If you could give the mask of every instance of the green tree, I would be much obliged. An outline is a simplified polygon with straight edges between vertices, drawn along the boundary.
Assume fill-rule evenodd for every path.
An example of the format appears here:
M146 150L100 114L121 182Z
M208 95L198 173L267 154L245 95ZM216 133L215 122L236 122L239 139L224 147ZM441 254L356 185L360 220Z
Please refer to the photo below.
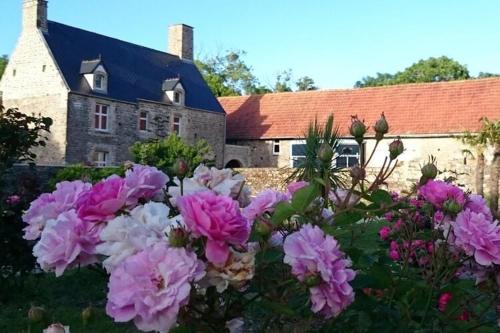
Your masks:
M156 167L172 176L172 167L178 158L184 159L190 168L191 173L201 162L209 165L213 164L214 156L211 146L204 140L199 140L193 145L188 145L179 137L174 133L163 139L157 139L146 142L137 142L131 146L130 150L133 156L135 162Z
M232 96L246 94L252 94L258 85L258 81L252 72L252 68L246 64L243 58L247 52L239 50L233 51L229 51L225 54L212 57L207 57L202 60L195 60L195 63L215 96Z
M273 90L275 92L291 92L292 90L291 84L292 76L292 71L293 70L289 69L288 70L284 70L278 73L276 77L276 82L274 83Z
M471 77L466 66L452 59L445 56L442 56L437 58L431 57L425 60L421 60L400 72L398 72L394 75L386 73L377 73L376 77L367 76L360 81L356 82L355 87L367 87L388 85L410 83L436 82L443 81L463 80L472 78Z
M50 127L52 124L52 118L37 116L34 115L30 116L20 112L16 109L8 109L4 111L4 107L0 105L0 174L16 162L32 162L38 156L32 150L33 147L46 146L47 135L50 131Z
M4 56L0 57L0 80L4 72L8 62L8 58L7 55L2 55Z
M500 77L500 74L491 73L487 72L479 72L478 76L476 77L479 78L485 78L496 77Z
M302 76L304 77L299 78L296 82L297 91L305 91L316 90L319 89L315 86L315 82L314 81L311 77L307 76Z

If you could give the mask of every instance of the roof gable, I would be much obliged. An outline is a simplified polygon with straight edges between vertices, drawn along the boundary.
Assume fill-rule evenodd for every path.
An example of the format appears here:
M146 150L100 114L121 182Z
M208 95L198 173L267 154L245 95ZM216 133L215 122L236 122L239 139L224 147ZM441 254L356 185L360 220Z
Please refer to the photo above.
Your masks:
M48 21L49 33L44 33L44 37L71 90L71 91L96 96L104 96L114 99L131 102L135 102L139 99L170 103L162 88L165 78L182 77L182 83L186 93L184 106L216 112L225 112L212 93L193 62L185 61L176 56L170 54L76 28L55 22ZM104 95L94 92L81 74L82 70L87 71L94 66L96 61L83 65L82 61L89 59L101 59L109 75L108 88L108 93Z
M410 84L371 88L280 93L248 96L224 97L219 99L227 114L227 139L303 138L309 123L317 117L319 122L324 122L329 114L333 113L342 135L347 136L351 115L358 115L371 127L384 111L390 126L390 135L419 135L459 133L465 130L475 131L480 128L479 118L484 116L494 120L500 119L500 78L487 79L421 84Z

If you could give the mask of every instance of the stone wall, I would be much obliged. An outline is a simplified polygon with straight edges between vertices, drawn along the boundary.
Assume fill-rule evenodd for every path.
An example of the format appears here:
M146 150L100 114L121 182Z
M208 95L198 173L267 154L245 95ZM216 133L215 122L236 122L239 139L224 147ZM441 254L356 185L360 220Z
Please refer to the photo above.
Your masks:
M40 165L36 166L31 166L21 164L15 165L6 171L2 178L3 183L2 192L10 194L16 194L14 190L18 189L22 182L30 181L29 186L32 190L37 189L42 192L50 191L54 190L48 187L48 181L63 167L57 166L44 166Z
M250 163L246 166L260 168L275 168L290 167L290 140L278 140L280 148L280 152L276 155L273 151L275 140L231 140L231 143L235 145L245 146L250 148Z
M250 167L250 147L246 146L230 145L225 145L224 158L224 167L229 163L236 161L241 167Z
M246 178L246 183L251 189L253 195L254 195L265 189L269 188L281 191L284 191L286 188L285 180L290 174L291 170L283 168L239 168L234 170L242 175Z
M23 31L11 56L0 84L1 103L7 108L18 108L22 112L29 114L39 114L52 118L53 124L47 147L41 151L34 150L38 155L37 162L42 163L64 164L66 149L67 96L68 90L61 74L53 59L42 35L34 26L31 30L27 28Z
M141 101L137 104L128 103L71 93L69 99L68 130L68 163L93 162L96 151L108 152L111 165L115 165L132 158L129 149L132 144L138 141L142 141L162 135L167 135L172 131L173 116L180 118L180 137L191 144L198 140L206 139L215 151L217 166L222 166L224 143L225 115L185 108L168 104ZM102 131L94 129L94 112L96 104L108 105L108 131ZM139 116L142 111L147 111L148 125L147 131L140 131L139 126Z

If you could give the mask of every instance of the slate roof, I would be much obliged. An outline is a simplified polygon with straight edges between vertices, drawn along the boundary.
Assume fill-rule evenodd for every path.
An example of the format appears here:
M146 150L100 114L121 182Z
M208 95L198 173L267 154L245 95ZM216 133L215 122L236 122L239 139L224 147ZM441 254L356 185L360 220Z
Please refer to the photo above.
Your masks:
M164 91L172 91L180 81L180 79L178 78L174 78L172 79L167 79L163 82L162 89Z
M302 138L309 124L316 116L320 122L324 122L330 113L333 113L342 135L347 136L352 114L365 119L367 125L372 126L383 111L390 125L390 135L427 135L460 133L465 130L475 131L480 128L479 118L485 116L492 120L500 120L500 78L474 80L418 84L409 84L370 88L280 93L249 96L225 97L219 99L227 114L227 139L235 139ZM369 132L374 135L371 127Z
M101 64L101 60L99 59L95 59L97 60L83 60L81 63L80 70L80 74L88 74L93 73L96 68Z
M149 100L159 102L168 102L168 98L161 88L166 78L180 77L185 91L185 105L188 107L223 113L223 109L203 79L193 62L183 60L176 56L170 54L123 41L55 22L48 21L48 33L44 33L44 37L71 91L96 96L101 96L122 101L135 102L139 99ZM100 94L92 91L81 73L83 60L100 59L108 74L108 94Z

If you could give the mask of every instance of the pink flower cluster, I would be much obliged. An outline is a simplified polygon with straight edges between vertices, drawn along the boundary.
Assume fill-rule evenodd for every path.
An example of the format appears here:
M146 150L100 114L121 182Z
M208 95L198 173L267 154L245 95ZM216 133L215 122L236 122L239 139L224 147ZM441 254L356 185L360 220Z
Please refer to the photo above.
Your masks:
M133 170L127 171L125 178L114 175L109 177L94 185L77 181L69 182L65 181L57 184L55 192L42 194L39 198L32 202L29 208L23 216L23 220L29 225L25 229L24 239L32 240L40 239L34 248L34 254L43 270L55 270L57 276L61 275L65 269L79 265L86 265L97 262L96 247L101 241L99 235L104 225L96 222L105 222L115 217L119 210L135 205L142 199L150 199L164 188L169 178L155 168L138 165L134 165Z
M355 272L349 268L351 264L349 260L345 259L344 253L340 250L337 242L333 237L324 234L319 227L306 224L298 231L293 233L286 238L284 244L284 251L285 253L284 262L292 267L292 272L300 282L306 282L311 279L319 279L319 283L310 288L312 307L312 311L320 314L327 318L337 316L344 309L354 301L354 292L349 282L353 280L355 276Z
M101 227L83 220L79 218L74 209L60 214L57 218L48 221L41 235L41 240L33 247L33 254L37 257L37 261L41 268L46 271L55 270L56 277L62 275L65 269L81 265L88 265L97 262L97 258L95 248L100 241L99 234Z
M251 202L248 206L243 209L243 216L247 218L248 220L253 222L256 218L267 212L272 213L275 207L279 202L286 201L290 199L289 195L271 189L267 189L259 193Z
M118 322L125 322L133 320L138 328L143 331L149 331L168 332L176 323L180 308L188 303L191 289L191 283L200 280L205 274L203 263L197 259L195 254L187 251L183 248L171 248L164 244L159 243L136 254L129 257L116 268L111 274L109 283L108 302L106 306L106 312Z
M205 255L208 261L218 266L223 266L229 257L229 245L242 245L247 242L250 234L250 223L241 213L238 202L224 195L218 195L210 191L203 191L190 195L181 197L177 199L177 204L180 209L182 216L187 227L195 237L206 237Z
M464 192L461 189L454 185L443 181L437 180L430 180L424 185L419 189L419 195L439 209L442 209L444 204L448 200L452 200L456 203L463 207L466 200Z
M497 222L493 222L488 216L481 212L477 213L467 208L457 215L456 222L452 223L453 233L455 237L454 241L455 245L463 250L467 255L472 256L478 264L485 266L489 266L493 264L500 265L500 227Z

